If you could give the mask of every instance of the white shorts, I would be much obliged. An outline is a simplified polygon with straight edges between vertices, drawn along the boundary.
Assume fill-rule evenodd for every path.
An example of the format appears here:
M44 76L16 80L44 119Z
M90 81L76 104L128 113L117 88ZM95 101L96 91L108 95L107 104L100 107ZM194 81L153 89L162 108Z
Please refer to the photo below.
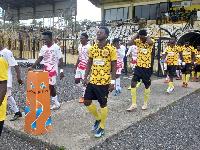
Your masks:
M121 75L122 68L118 68L116 72L116 75Z
M134 63L131 63L131 69L134 70L136 65L136 63L132 64Z
M12 88L11 87L7 87L7 97L9 97L13 94L11 94L11 90Z
M182 59L178 59L178 66L180 66L182 61L180 60Z
M49 85L55 85L56 83L56 74L55 76L49 77Z
M166 72L167 68L167 63L164 63L164 69Z
M75 79L80 79L84 80L85 76L85 70L84 70L77 68L76 70Z

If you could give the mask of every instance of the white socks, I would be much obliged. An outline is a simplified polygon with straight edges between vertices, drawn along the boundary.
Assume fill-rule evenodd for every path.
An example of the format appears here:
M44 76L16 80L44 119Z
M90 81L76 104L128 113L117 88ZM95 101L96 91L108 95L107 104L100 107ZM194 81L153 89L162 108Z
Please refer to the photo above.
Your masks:
M19 112L19 108L17 107L16 102L12 96L12 95L8 97L7 96L7 101L10 107L14 112L14 113Z
M52 97L52 100L55 105L59 106L61 104L58 102L57 95L54 97Z
M180 70L176 70L177 77L180 77Z
M82 92L82 96L83 98L85 94L86 86L85 88L80 80L80 83L76 84L77 86L81 88Z
M120 83L120 78L116 78L116 90L121 90Z

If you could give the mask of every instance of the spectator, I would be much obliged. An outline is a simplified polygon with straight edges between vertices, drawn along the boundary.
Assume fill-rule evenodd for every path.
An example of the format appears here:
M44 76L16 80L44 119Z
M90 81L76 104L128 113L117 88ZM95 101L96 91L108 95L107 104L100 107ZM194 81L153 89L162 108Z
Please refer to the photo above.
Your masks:
M181 9L180 7L180 12L185 13L185 9L183 5Z
M170 14L168 10L165 14L165 17L168 24L170 18Z
M195 7L193 11L192 9L192 14L193 20L196 20L197 18L197 11Z

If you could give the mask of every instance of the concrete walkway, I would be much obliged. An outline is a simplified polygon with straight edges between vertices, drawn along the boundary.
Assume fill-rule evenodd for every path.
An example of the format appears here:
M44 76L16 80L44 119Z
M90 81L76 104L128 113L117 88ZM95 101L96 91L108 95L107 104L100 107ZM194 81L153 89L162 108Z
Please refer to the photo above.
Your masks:
M13 122L8 120L13 116L8 116L4 126L6 130L11 130L22 137L29 139L34 142L42 141L50 146L54 149L60 147L64 147L67 149L77 150L81 149L88 149L104 141L108 138L129 127L130 125L139 121L150 114L157 112L160 108L165 107L173 102L178 100L183 97L193 92L199 88L200 83L194 82L189 82L189 87L185 88L181 87L183 81L174 81L175 90L169 94L165 93L169 84L163 83L164 79L161 79L152 81L151 91L147 110L140 110L144 100L144 85L141 85L137 90L137 99L138 109L133 112L127 112L126 110L131 104L131 96L130 91L125 88L122 89L122 93L114 97L111 92L108 99L108 114L106 123L105 128L105 134L100 138L95 138L94 135L97 132L91 131L95 119L89 112L83 104L79 104L77 99L69 102L64 103L60 109L56 111L52 111L52 130L48 132L35 136L24 131L24 117L20 119ZM99 104L94 100L94 102L97 107L99 111L100 109Z

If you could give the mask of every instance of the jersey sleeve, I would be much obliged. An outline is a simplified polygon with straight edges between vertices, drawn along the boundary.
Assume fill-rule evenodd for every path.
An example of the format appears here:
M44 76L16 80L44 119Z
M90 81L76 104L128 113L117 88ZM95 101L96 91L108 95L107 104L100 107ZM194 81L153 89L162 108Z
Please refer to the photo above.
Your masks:
M169 48L168 47L165 49L165 53L168 53L169 52Z
M135 42L136 42L136 46L139 46L140 44L140 39L136 39Z
M195 53L195 50L193 46L191 51Z
M57 46L56 52L58 59L59 59L63 57L60 46Z
M12 52L8 50L7 54L6 52L7 56L7 59L9 66L14 66L18 65L14 57L13 56Z
M89 53L89 50L91 46L89 44L86 49L86 52Z
M89 50L89 58L93 58L93 46L91 46Z
M43 46L40 51L39 56L43 56Z
M117 53L115 48L113 46L111 49L111 61L116 61L117 59Z

